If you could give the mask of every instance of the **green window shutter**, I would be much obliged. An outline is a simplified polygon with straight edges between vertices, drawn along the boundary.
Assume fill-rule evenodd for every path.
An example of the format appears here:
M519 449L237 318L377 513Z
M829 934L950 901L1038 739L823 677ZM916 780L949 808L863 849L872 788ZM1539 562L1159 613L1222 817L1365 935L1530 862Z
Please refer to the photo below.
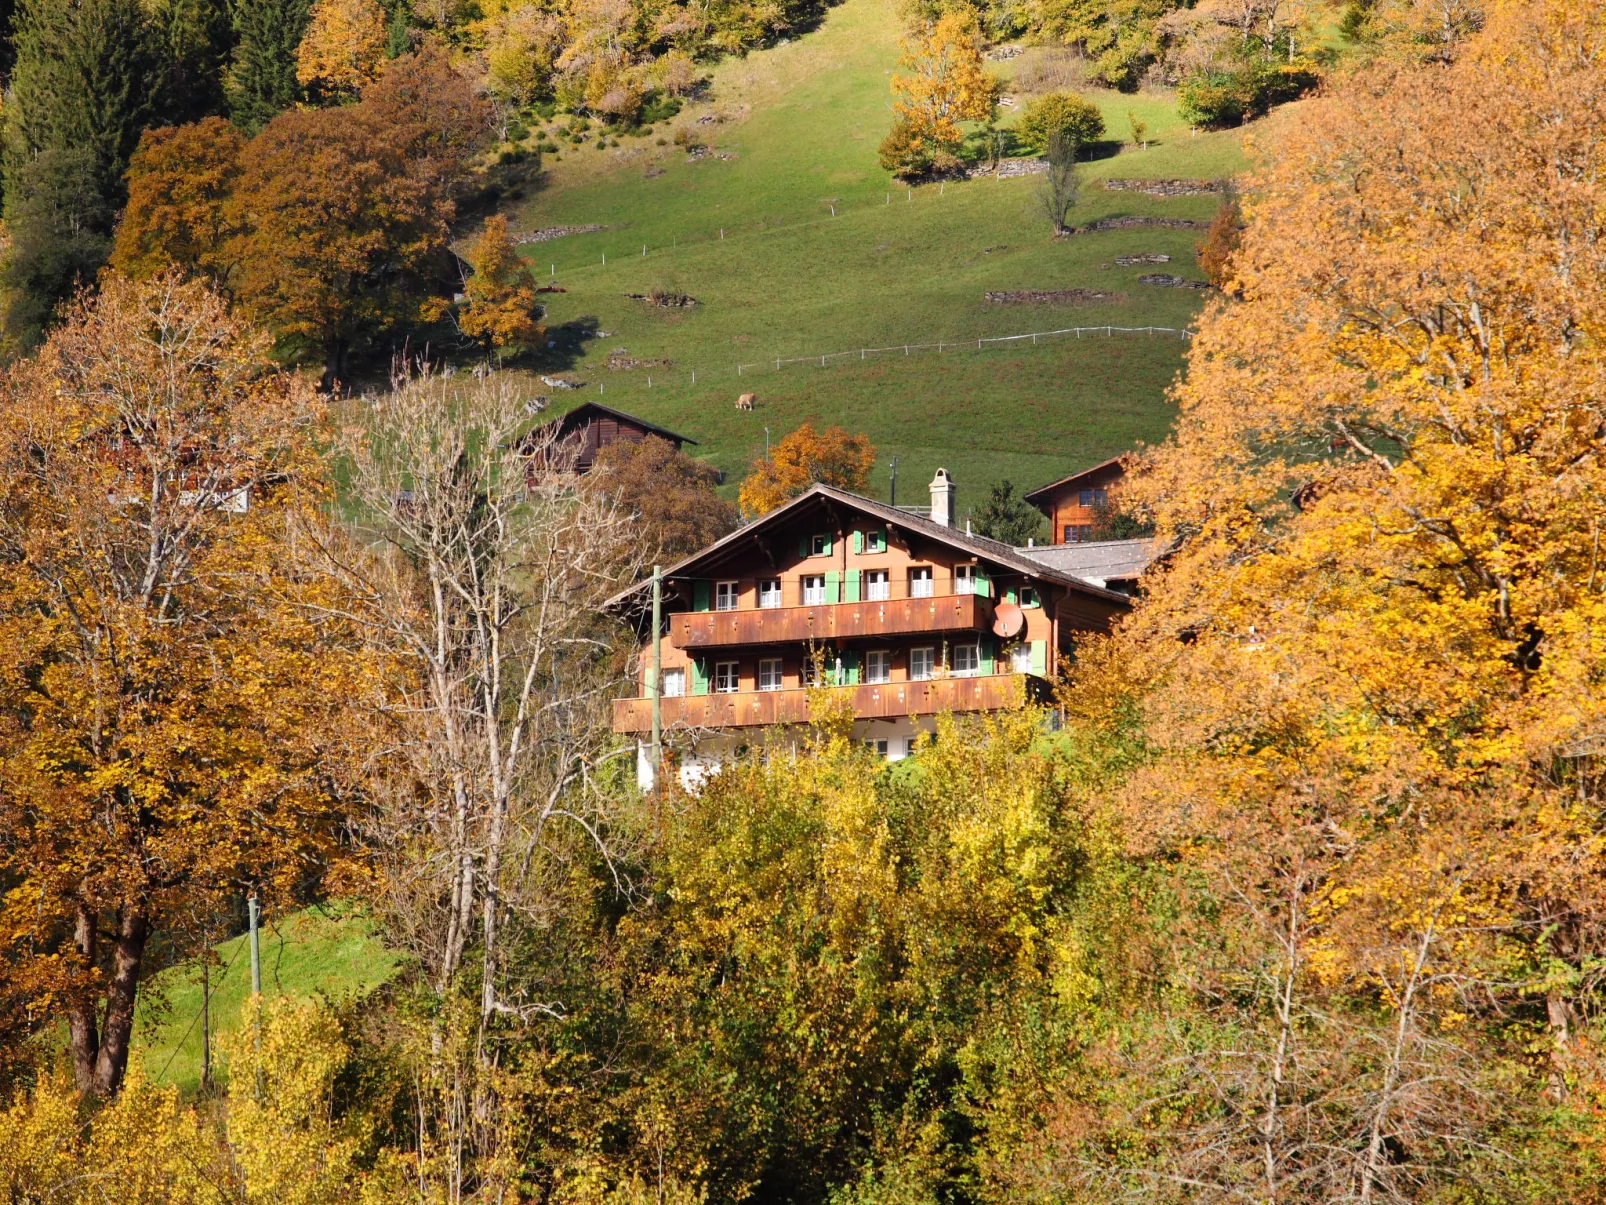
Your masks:
M1033 608L1040 607L1040 597L1036 587L1023 587L1021 593L1021 606L1028 608Z
M856 603L860 601L860 583L861 575L859 570L853 569L845 572L843 602Z
M710 611L710 582L698 580L694 584L694 610L701 612Z
M831 555L834 545L834 539L828 534L825 538L825 543L823 555Z
M830 571L825 574L825 603L834 604L840 601L840 574L835 571Z
M1003 593L1005 602L1012 603L1017 603L1017 591L1013 588L1006 588Z
M860 681L860 658L858 653L854 651L847 651L842 654L844 673L844 685L857 685Z
M989 638L983 638L978 642L979 662L980 674L987 675L993 674L993 641Z
M972 584L974 594L986 597L991 597L991 580L986 573L978 567L973 573Z
M810 554L810 538L807 534L800 536L800 557L807 558Z
M885 528L880 528L874 534L874 552L883 553L887 550L888 542L887 532Z
M706 695L709 691L706 660L702 658L692 658L690 663L691 673L691 694L696 695Z
M1037 676L1047 676L1047 640L1035 640L1030 642L1031 658L1031 672Z
M856 554L861 553L863 549L864 533L859 530L852 531L852 551Z

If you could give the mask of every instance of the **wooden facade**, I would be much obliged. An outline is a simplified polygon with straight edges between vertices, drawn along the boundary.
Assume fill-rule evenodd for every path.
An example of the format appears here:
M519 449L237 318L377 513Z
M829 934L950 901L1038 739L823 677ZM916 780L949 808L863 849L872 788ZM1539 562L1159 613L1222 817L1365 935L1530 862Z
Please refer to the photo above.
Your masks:
M875 721L996 708L1044 691L1078 634L1105 630L1130 605L1126 598L1035 562L1016 550L830 487L820 486L666 571L660 657L664 680L664 729L720 730L807 723L810 686L831 687L850 700L856 720ZM621 733L646 733L650 718L647 591L638 585L612 604L642 619L643 646L636 695L615 704L614 728Z
M638 442L648 435L654 435L671 443L678 452L686 444L696 445L696 441L640 418L596 402L586 402L536 428L532 435L542 439L552 434L555 442L577 439L578 449L575 465L576 471L583 473L591 469L599 452L610 444L621 441Z
M1051 542L1055 544L1084 543L1095 539L1094 527L1100 512L1111 504L1125 474L1125 457L1116 457L1029 492L1023 497L1048 517L1052 531Z

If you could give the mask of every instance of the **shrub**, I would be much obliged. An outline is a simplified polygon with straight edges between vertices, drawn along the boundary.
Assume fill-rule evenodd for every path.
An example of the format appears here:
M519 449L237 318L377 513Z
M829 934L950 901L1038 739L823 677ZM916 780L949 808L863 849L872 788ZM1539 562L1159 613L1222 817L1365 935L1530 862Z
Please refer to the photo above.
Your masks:
M1103 118L1096 106L1082 97L1067 91L1046 94L1029 104L1017 129L1022 142L1041 152L1054 134L1060 134L1083 146L1098 140L1104 133Z
M879 161L882 168L901 178L923 177L932 170L935 151L906 118L899 118L879 147Z
M1254 64L1236 70L1199 73L1186 79L1178 90L1179 110L1184 119L1195 125L1220 126L1235 124L1263 114L1275 105L1296 99L1316 85L1319 76L1310 67L1298 64L1267 65Z

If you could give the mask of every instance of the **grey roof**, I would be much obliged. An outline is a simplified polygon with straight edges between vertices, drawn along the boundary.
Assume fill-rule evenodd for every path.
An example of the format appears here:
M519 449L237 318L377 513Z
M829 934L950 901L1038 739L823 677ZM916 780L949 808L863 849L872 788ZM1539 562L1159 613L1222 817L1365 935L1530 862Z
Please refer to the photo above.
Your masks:
M1129 539L1048 545L1017 549L1018 554L1060 572L1102 587L1107 581L1136 579L1160 554L1161 548L1154 538Z
M1024 549L940 524L890 505L818 483L795 498L662 571L665 578L684 575L701 560L732 545L774 523L816 499L827 499L881 519L892 526L937 540L1020 573L1062 584L1092 596L1130 606L1130 597L1032 555L1048 549ZM647 584L645 579L614 596L603 605L611 610ZM1124 541L1116 543L1148 543L1144 541Z

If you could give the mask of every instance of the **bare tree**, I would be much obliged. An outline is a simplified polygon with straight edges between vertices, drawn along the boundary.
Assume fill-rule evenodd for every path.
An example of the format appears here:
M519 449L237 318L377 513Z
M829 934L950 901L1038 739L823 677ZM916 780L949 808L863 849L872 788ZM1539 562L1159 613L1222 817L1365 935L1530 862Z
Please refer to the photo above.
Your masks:
M1049 137L1045 157L1048 165L1039 186L1038 196L1040 205L1052 224L1057 236L1069 232L1068 216L1078 200L1080 185L1075 166L1080 146L1076 139L1062 132L1056 132Z
M598 611L600 602L637 575L642 557L634 525L606 492L576 489L575 449L532 427L532 409L514 382L500 374L448 381L425 374L360 407L334 451L346 467L347 520L320 534L317 553L333 568L347 595L339 607L367 633L376 671L370 710L380 739L363 758L363 780L374 799L374 849L384 864L392 917L442 993L452 987L472 943L481 950L480 1025L498 1013L525 1016L554 1007L543 1002L505 999L499 990L499 940L512 915L538 922L556 905L542 878L553 824L573 825L611 858L607 797L593 777L598 766L619 753L607 722L607 709L627 662L626 631Z

